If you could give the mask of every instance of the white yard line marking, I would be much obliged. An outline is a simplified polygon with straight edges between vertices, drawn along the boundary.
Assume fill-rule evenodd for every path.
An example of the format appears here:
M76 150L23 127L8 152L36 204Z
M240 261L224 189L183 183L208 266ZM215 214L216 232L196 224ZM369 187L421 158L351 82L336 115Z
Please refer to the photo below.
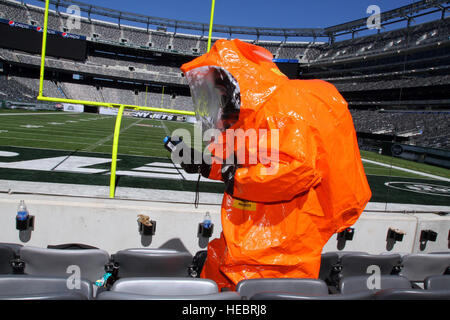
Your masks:
M165 125L161 119L160 122L167 136L171 135L170 134L169 130L168 129Z
M13 152L4 151L0 151L0 157L15 157L20 155L19 153Z
M39 128L43 128L43 126L33 125L27 124L29 125L21 125L20 127L24 128L35 129Z
M102 145L113 138L114 136L114 131L113 133L106 137L99 140L95 143L88 147L80 151L90 152ZM122 134L127 130L139 123L143 121L145 119L140 119L128 126L120 130L121 135Z
M397 170L406 172L411 173L422 176L432 178L438 180L449 182L450 182L450 179L435 175L425 173L418 171L413 170L400 167L382 163L370 160L364 159L361 160L366 163L374 164L385 167L395 169Z

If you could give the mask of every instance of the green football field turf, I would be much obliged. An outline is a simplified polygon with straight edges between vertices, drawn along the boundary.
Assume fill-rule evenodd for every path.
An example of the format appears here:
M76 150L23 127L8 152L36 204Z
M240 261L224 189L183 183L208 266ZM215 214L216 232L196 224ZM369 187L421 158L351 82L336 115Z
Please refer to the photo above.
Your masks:
M0 161L19 161L56 157L77 156L98 157L107 159L111 157L115 121L115 117L95 114L80 114L60 112L31 112L16 113L0 111L0 151L19 153L18 159L0 157ZM193 126L186 123L138 118L123 117L119 145L119 154L118 171L129 172L143 171L138 168L153 163L165 162L170 163L169 154L163 147L163 138L179 128L188 130L193 136ZM438 180L417 174L375 164L365 162L364 166L373 194L372 201L387 201L407 203L427 203L439 205L449 205L448 196L429 195L397 190L385 187L385 183L391 181L406 181L412 183L433 184L447 188L450 186L448 182ZM22 170L0 166L0 180L13 180L55 182L102 185L109 185L108 175L82 175L74 173L32 170ZM186 180L178 181L167 179L150 179L140 176L119 176L118 186L122 186L191 191L195 190L195 182ZM427 165L362 151L362 158L407 169L449 178L449 170ZM203 192L223 192L223 185L205 182L200 188ZM109 170L109 162L88 167Z
M111 153L113 141L115 122L115 117L92 114L50 113L26 113L16 114L8 112L0 115L0 145L5 146L33 147L40 148L86 152ZM136 118L123 117L119 142L119 153L128 155L162 157L167 157L167 152L162 146L162 142L167 132L171 132L177 128L183 128L192 131L192 125L178 122L165 121Z
M115 117L92 114L76 114L60 112L52 113L47 112L14 114L9 110L0 112L0 146L33 147L43 149L49 149L99 153L111 153L112 147L115 122ZM167 158L168 154L162 145L164 137L179 128L188 129L193 136L193 128L192 124L168 121L123 117L119 142L119 154ZM449 170L428 165L380 155L371 152L361 151L362 158L370 160L445 177L449 177ZM371 175L418 178L418 175L372 164L365 163L366 174Z

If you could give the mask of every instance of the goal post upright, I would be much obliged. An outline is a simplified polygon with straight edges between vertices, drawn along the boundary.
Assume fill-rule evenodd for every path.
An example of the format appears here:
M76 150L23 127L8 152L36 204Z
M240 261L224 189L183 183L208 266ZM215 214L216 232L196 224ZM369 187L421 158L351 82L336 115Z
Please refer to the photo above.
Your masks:
M209 30L208 41L207 48L207 52L209 52L211 48L212 34L213 24L215 8L215 0L212 0L211 9L210 23Z
M50 0L46 0L45 7L44 21L43 38L42 42L41 59L40 73L39 86L38 101L43 95L44 76L45 70L45 65L46 51L47 41L48 23L49 1Z
M124 109L124 105L120 105L116 118L113 145L112 154L110 184L110 197L111 199L115 198L116 176L117 160L118 148L120 132L122 118Z

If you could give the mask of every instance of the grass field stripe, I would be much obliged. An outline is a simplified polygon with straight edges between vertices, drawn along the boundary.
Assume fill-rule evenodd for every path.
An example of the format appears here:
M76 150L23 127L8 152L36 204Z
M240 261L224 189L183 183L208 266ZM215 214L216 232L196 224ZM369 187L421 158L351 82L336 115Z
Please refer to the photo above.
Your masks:
M67 137L72 139L74 141L73 136L70 135L58 134L58 132L54 132L53 134L48 133L32 132L22 132L20 133L25 139L27 135L31 135L35 138L39 136L47 136L54 137L56 133L60 138L62 138ZM77 137L77 139L86 140L92 140L96 141L98 140L98 136L97 138L89 137ZM9 134L14 136L16 133L9 131ZM42 141L46 141L48 140L42 139Z
M378 165L384 167L391 168L397 170L406 172L411 173L422 176L432 178L443 181L450 182L450 179L439 176L421 172L396 166L393 166L379 162L378 162L371 160L363 159L361 160L365 163L369 163Z
M10 113L0 114L0 116L21 116L38 115L63 115L60 113L55 113L51 112L49 113Z
M102 139L95 143L91 146L82 150L82 151L89 152L93 150L102 145L113 138L114 136L114 131L112 134ZM139 119L128 126L120 130L121 133L125 132L127 130L137 124L143 121L145 119Z
M56 140L45 140L44 142L58 143L73 144L77 144L90 145L90 143L75 142ZM43 142L43 140L41 139L26 138L12 137L0 137L0 141L2 139L10 139L19 140L32 141L36 141ZM22 146L18 146L16 147L20 147Z
M366 173L366 176L384 177L387 178L414 178L421 179L422 177L423 176L413 174L409 175L398 175L400 176L395 175L391 175L375 174Z
M170 134L169 130L168 129L165 124L164 124L162 120L160 120L161 125L162 125L166 135L169 136Z

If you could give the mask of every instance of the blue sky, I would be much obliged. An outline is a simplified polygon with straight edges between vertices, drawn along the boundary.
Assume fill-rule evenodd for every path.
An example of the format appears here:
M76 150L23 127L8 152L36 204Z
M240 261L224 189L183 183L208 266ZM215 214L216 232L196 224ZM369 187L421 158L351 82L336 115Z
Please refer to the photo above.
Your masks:
M251 0L216 0L215 23L221 24L243 26L270 27L327 27L363 17L369 16L366 12L367 7L371 5L378 5L384 12L405 5L413 3L413 0L305 0L283 0L273 1ZM80 0L80 1L109 8L159 17L209 23L211 0L124 0ZM43 7L43 2L33 0L26 0L27 3L36 3Z

